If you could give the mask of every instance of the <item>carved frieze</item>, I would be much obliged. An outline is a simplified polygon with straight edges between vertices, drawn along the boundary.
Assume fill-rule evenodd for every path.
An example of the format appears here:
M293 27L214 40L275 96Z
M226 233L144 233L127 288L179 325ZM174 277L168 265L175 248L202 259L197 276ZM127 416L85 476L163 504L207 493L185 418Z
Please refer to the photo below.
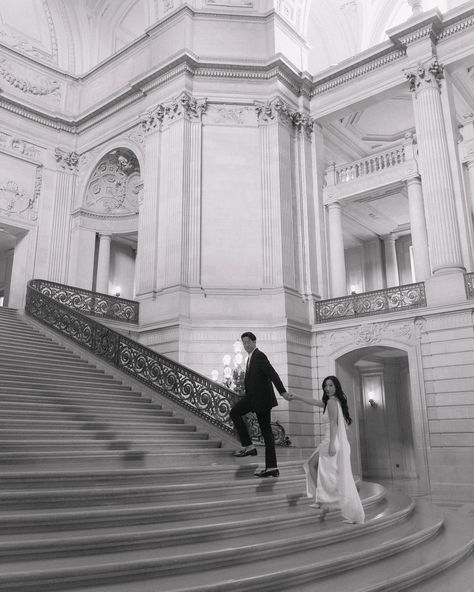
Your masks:
M428 88L434 88L439 89L441 81L444 76L444 66L434 59L430 64L419 64L415 70L409 71L405 71L406 78L409 80L410 86L410 91L416 93Z
M206 123L229 125L256 125L257 122L254 108L247 105L225 104L209 104L205 116Z
M29 157L39 160L40 154L38 147L22 139L12 135L5 132L0 132L0 148L7 151L14 153L18 153L24 156Z
M31 78L32 74L28 70L23 72L21 68L4 59L0 59L0 76L9 84L16 89L26 94L30 94L36 96L44 96L49 95L54 101L59 101L61 97L59 81L49 77L37 75Z
M79 154L73 151L68 152L59 148L55 148L55 157L56 161L61 169L66 171L73 172L77 172L79 164L80 158Z

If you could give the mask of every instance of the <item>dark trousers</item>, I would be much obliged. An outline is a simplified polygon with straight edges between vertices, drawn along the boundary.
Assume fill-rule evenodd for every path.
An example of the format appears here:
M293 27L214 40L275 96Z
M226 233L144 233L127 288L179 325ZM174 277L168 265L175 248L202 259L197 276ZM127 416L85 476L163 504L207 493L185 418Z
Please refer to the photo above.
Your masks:
M255 412L265 445L265 462L266 468L277 468L277 463L274 438L271 427L271 409L263 411ZM234 405L230 412L230 416L236 428L242 446L250 446L252 442L246 425L242 417L253 410L248 398L244 397Z

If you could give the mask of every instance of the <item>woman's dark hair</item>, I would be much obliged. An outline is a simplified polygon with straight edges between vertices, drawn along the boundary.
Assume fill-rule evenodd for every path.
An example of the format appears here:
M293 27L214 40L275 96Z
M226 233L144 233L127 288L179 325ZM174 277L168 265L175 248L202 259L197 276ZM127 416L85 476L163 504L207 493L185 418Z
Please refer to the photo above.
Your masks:
M335 387L335 395L338 399L341 405L342 410L345 421L349 425L353 422L350 416L348 407L347 398L342 389L340 382L338 378L334 376L327 376L322 383L323 395L322 400L324 404L323 414L326 410L327 404L329 397L324 390L324 387L327 380L331 380Z

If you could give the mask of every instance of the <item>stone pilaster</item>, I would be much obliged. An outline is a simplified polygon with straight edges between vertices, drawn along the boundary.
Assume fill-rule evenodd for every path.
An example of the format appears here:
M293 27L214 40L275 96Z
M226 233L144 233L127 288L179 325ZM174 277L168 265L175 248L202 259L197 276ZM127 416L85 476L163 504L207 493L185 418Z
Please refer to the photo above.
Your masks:
M55 159L57 163L56 180L53 210L52 214L53 218L51 230L50 255L48 274L48 279L61 283L67 283L69 262L71 227L71 213L74 201L78 173L79 155L75 152L68 152L56 147L55 154Z
M440 82L443 76L443 67L435 60L427 64L419 64L415 70L407 73L413 98L419 154L419 163L423 184L423 192L431 265L433 275L455 272L463 272L463 266L456 215L453 184L443 117L440 93Z
M331 292L331 297L338 297L347 295L346 274L342 221L342 210L340 202L333 202L327 206L328 216L329 238L328 236L330 276Z
M298 290L302 294L303 298L311 300L314 293L313 285L317 283L312 271L316 269L316 257L314 236L316 232L315 223L315 205L312 172L312 155L311 140L314 120L305 113L295 112L293 116L293 122L296 132L296 139L295 188L298 222L297 226L299 280Z
M161 138L161 125L164 109L159 105L141 115L140 120L145 136L144 140L145 150L145 159L144 170L140 172L143 180L143 196L140 208L136 265L136 293L139 298L156 292L157 272L158 231L158 209L160 190Z
M297 281L297 274L292 205L292 168L290 160L292 154L293 113L288 105L278 97L266 103L255 102L260 134L261 156L263 231L263 287L287 286L296 287Z
M163 287L182 285L189 287L199 287L201 280L201 174L202 152L202 116L207 107L207 99L196 99L184 91L174 100L164 105L162 132L163 165L162 170L163 180L160 209L161 213L159 249L165 254L165 259L160 259L159 268L162 272Z

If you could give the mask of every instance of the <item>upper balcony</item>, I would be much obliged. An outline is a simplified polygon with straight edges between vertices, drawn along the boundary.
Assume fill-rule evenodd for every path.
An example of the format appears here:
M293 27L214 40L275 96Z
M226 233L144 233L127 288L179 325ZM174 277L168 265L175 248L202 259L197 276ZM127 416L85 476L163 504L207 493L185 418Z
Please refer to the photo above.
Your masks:
M371 192L378 188L386 186L392 186L418 174L418 166L416 158L416 146L411 135L405 138L404 142L389 149L375 153L359 160L337 166L333 163L326 169L325 186L323 194L325 204L352 196Z

